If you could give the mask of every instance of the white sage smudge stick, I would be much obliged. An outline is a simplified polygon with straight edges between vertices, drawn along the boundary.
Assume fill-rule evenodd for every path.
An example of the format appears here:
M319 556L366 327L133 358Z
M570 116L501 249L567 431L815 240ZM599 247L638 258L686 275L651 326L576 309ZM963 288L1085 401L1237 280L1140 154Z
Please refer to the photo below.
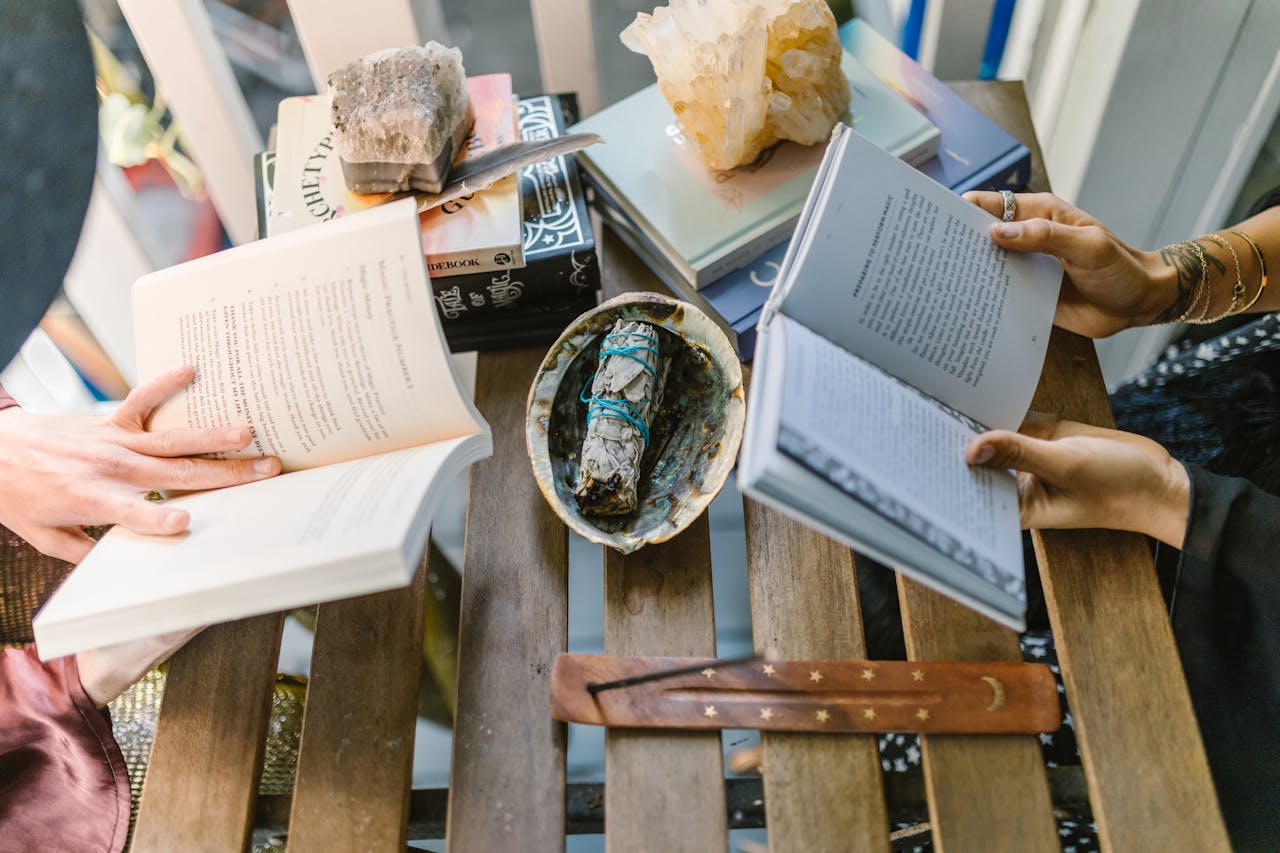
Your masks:
M659 406L668 360L661 357L658 336L653 326L641 322L619 320L602 341L598 369L589 389L585 389L581 397L587 404L587 432L582 446L578 484L575 494L580 509L587 514L606 516L626 515L634 512L638 504L637 490L642 459L648 442L653 416Z

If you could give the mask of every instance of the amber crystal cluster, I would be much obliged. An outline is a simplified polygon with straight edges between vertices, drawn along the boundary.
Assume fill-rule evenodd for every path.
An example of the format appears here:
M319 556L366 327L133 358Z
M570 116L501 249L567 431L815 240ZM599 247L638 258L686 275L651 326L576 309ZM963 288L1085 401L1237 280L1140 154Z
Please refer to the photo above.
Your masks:
M810 145L826 140L839 115L847 108L851 94L840 67L842 54L834 18L824 0L675 0L649 14L641 13L620 35L629 49L650 57L661 89L686 135L711 169L723 170L752 162L766 149L782 139Z

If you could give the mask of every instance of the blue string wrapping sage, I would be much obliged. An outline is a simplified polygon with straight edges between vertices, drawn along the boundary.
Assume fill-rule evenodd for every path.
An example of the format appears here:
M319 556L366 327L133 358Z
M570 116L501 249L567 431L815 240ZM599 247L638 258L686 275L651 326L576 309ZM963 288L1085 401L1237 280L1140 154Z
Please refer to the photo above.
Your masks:
M597 372L580 394L580 400L586 404L587 431L582 447L578 483L575 494L580 509L586 514L602 516L624 516L636 511L638 503L638 486L642 460L649 441L653 417L659 405L668 362L661 355L658 334L654 327L643 322L618 320L601 342Z

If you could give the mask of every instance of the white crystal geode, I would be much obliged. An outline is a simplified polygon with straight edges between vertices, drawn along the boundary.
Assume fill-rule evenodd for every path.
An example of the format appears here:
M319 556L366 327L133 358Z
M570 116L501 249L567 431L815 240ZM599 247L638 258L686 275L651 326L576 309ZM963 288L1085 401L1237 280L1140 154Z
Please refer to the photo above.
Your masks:
M413 188L437 193L464 135L471 126L470 100L460 51L432 41L423 45L378 51L362 57L333 72L328 79L335 147L342 160L348 187L356 192L389 192Z
M752 162L765 149L784 139L807 145L825 141L851 99L848 85L840 68L842 54L835 19L824 0L672 0L668 6L656 8L651 15L642 13L620 35L627 48L650 57L661 89L684 131L708 166L721 171Z

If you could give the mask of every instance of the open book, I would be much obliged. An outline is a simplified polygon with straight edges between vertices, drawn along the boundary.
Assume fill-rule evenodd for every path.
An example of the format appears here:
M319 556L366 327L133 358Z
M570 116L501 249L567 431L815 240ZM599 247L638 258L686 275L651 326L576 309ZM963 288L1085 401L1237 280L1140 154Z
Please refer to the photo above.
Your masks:
M837 126L761 320L739 474L742 490L1011 627L1024 627L1026 600L1015 476L1008 472L969 468L963 459L967 442L987 428L1017 429L1031 401L1043 364L1062 272L1049 256L1008 254L989 239L990 216L843 126Z
M255 438L243 455L278 455L286 473L268 480L171 499L191 514L190 531L174 537L136 535L118 527L105 536L36 616L33 630L44 659L142 637L407 585L414 577L441 491L467 465L492 453L489 428L458 385L439 326L426 273L414 201L408 200L233 249L145 276L133 288L139 374L142 381L185 363L197 367L197 381L155 412L150 428L251 426Z

